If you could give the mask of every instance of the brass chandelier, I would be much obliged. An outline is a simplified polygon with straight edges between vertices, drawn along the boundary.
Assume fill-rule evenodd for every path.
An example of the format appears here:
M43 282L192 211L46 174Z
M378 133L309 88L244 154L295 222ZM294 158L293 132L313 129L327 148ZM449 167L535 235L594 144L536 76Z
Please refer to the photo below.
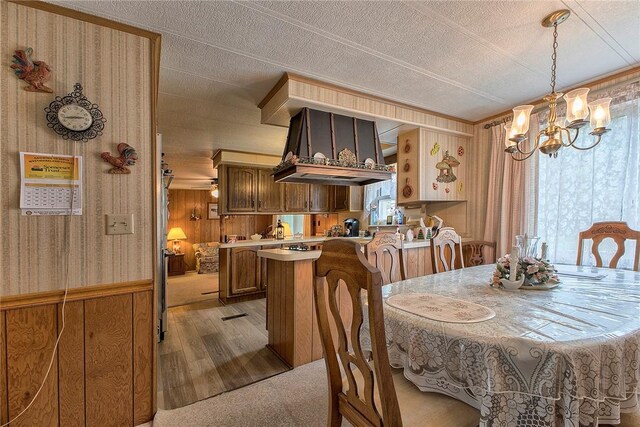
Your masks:
M581 150L588 150L595 147L600 142L602 135L610 130L606 127L611 122L609 107L612 98L604 98L588 103L586 98L590 88L578 88L567 93L564 97L567 105L566 110L566 126L557 116L557 104L559 99L563 97L563 93L555 91L556 81L557 39L558 33L556 28L570 16L570 10L563 9L552 13L542 20L542 27L553 27L553 46L551 76L551 93L542 98L549 103L549 113L548 126L538 132L531 150L527 151L524 146L527 139L526 135L529 129L530 117L534 105L523 105L513 108L513 118L511 126L506 125L505 151L511 154L512 158L518 161L522 161L532 156L537 148L542 153L556 158L561 147L571 147ZM581 129L588 123L590 113L591 134L594 138L593 143L585 148L575 145Z

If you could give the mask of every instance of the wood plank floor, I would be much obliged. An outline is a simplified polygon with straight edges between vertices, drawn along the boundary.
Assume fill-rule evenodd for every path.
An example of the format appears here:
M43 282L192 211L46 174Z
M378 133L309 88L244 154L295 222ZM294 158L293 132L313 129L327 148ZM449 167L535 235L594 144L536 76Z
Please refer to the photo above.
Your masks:
M210 301L170 308L168 312L168 329L163 342L159 344L158 405L161 409L173 409L228 391L283 372L289 369L278 357L265 347L268 339L265 320L266 310L266 300L262 299L223 306L218 301ZM221 318L246 313L246 316L225 320Z

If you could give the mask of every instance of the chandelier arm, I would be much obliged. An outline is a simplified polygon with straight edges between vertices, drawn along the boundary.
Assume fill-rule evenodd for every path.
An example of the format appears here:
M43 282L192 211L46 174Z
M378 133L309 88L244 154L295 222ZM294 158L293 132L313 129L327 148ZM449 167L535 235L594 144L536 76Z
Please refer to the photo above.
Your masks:
M584 151L589 150L593 148L599 144L601 140L601 136L603 135L596 135L596 137L595 142L591 145L587 147L580 147L575 145L571 145L573 148Z
M541 135L543 134L543 131L539 131L535 139L535 143L533 148L528 152L524 152L520 147L520 142L515 145L517 152L525 156L527 156L526 158L530 157L530 155L534 152L535 152L539 145Z
M523 157L519 158L514 155L514 153L511 153L511 158L518 162L526 160L532 156L535 152L535 150L533 150Z
M572 139L570 130L567 128L561 128L561 134L563 130L565 132L566 132L568 143L566 144L564 143L562 138L561 137L561 142L563 147L569 147L573 146L576 141L578 137L580 132L580 128L575 129L576 131L574 136Z

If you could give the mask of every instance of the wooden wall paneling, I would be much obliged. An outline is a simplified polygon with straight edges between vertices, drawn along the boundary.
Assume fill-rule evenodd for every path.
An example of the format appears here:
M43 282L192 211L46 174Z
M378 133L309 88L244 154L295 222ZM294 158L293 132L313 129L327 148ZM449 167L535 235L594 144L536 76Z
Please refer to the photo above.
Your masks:
M144 423L153 418L153 386L152 382L155 375L153 368L154 323L153 312L153 291L147 291L133 294L133 357L134 415L134 426Z
M59 419L60 426L70 427L79 426L85 426L85 385L84 381L85 373L84 348L84 302L80 301L66 302L63 312L61 303L57 304L58 332L62 329L62 323L64 314L64 329L59 343L58 360Z
M6 312L7 368L8 414L9 419L17 416L33 399L44 378L52 356L57 336L57 314L56 305L52 304L38 307L15 309ZM27 412L10 425L13 427L36 426L49 426L58 424L58 373L55 360L41 392Z
M229 215L222 219L221 230L221 234L222 238L229 235L235 234L239 236L243 236L248 239L253 234L264 231L267 227L273 223L273 219L272 215Z
M133 372L132 335L133 307L132 294L85 300L85 341L86 419L87 425L114 426L133 426Z
M7 382L7 369L6 360L7 352L5 312L0 310L0 424L4 424L8 422L8 397L7 393L8 389Z
M192 245L196 243L213 242L220 242L220 219L210 220L207 219L208 207L208 203L218 203L217 199L213 198L209 190L189 190L175 189L169 191L169 229L173 227L181 227L187 236L186 240L180 242L181 250L185 255L184 259L186 264L187 270L195 270L195 255ZM193 208L202 218L197 221L191 221L190 219ZM173 246L173 241L167 242L169 248Z
M153 289L153 279L119 283L115 283L108 285L99 285L68 289L67 302L84 300L94 298L100 298L108 296L127 294L146 291ZM65 293L61 289L60 291L48 291L31 294L16 295L2 298L2 304L0 307L0 311L5 311L19 308L23 308L62 303Z

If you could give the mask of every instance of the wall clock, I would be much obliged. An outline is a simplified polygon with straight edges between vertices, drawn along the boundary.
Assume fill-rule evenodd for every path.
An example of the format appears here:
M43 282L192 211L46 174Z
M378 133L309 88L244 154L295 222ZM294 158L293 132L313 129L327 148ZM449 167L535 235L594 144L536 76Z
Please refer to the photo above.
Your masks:
M56 97L45 110L48 123L47 126L50 128L64 139L86 142L101 135L104 128L105 119L97 104L93 104L82 92L82 87L80 83L74 84L74 91L63 97Z

